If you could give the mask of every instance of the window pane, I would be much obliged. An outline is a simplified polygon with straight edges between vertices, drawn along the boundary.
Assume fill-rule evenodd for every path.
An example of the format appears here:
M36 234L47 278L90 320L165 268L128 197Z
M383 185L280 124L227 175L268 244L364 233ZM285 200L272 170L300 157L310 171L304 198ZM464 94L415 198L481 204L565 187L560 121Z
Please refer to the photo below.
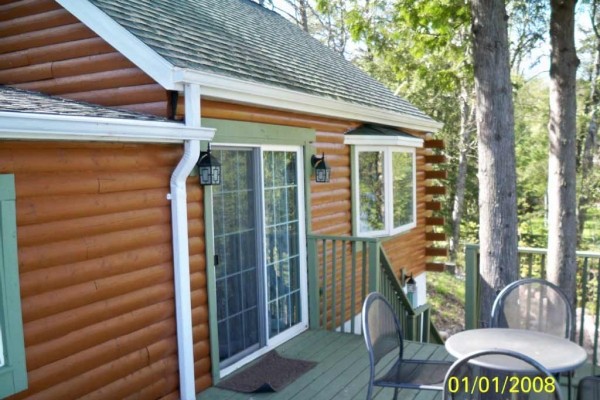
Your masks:
M393 183L393 223L395 228L414 222L414 216L413 211L414 207L413 168L413 153L409 152L392 152L392 159Z
M384 177L384 155L383 151L369 151L365 152L359 152L358 158L359 178L359 217L360 219L359 232L366 232L383 230L385 225L385 200Z

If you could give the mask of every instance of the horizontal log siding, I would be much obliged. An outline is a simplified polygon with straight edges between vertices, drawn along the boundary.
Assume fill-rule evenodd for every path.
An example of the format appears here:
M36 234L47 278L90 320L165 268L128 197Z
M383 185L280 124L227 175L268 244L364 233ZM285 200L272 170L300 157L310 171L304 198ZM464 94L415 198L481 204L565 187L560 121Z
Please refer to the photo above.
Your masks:
M14 173L16 181L19 264L29 389L12 398L60 399L73 398L100 399L134 397L138 399L177 398L179 383L174 298L170 203L166 197L170 190L170 175L181 156L181 145L153 145L29 142L6 142L0 142L0 173ZM194 351L198 392L211 385L210 372L203 216L202 191L194 178L188 182L188 210L190 225L191 278L193 295Z
M0 83L68 98L108 106L112 106L167 117L168 109L167 91L64 9L53 0L18 0L0 2Z

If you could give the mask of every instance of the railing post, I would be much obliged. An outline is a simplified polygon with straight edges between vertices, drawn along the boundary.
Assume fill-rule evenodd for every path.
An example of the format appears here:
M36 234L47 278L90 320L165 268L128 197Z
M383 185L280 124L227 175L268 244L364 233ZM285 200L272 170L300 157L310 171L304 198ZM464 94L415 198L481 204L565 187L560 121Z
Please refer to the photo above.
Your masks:
M426 343L430 343L431 341L431 332L430 325L431 327L430 311L431 311L429 307L423 312L422 325L422 331L423 329L422 338L422 342Z
M474 329L478 327L477 322L479 318L478 311L478 298L479 274L478 255L479 245L467 244L465 247L465 267L466 271L465 284L465 329Z
M373 241L368 243L368 256L369 260L368 267L368 291L370 292L379 291L380 273L380 245L378 241Z
M308 276L309 298L309 324L311 329L318 329L320 322L320 316L318 274L317 269L318 262L317 247L317 240L312 238L307 238L308 264Z
M415 341L417 340L417 332L418 316L416 315L409 315L411 314L407 315L407 325L404 332L406 340Z

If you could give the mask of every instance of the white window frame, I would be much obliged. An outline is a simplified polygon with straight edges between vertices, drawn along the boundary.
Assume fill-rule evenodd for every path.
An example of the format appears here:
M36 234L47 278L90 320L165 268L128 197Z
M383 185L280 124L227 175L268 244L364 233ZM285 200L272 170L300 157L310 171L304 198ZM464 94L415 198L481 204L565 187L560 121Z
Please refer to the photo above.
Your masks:
M353 175L353 193L355 210L353 223L356 236L367 237L379 237L396 235L416 227L417 210L416 193L416 146L404 146L390 145L386 146L374 145L355 145L353 162L357 171ZM383 152L384 175L384 229L375 231L361 231L360 214L360 177L358 172L359 160L359 154L362 152ZM393 154L399 152L412 154L412 196L413 200L412 215L412 222L394 228L393 213L394 196L393 189L392 162Z

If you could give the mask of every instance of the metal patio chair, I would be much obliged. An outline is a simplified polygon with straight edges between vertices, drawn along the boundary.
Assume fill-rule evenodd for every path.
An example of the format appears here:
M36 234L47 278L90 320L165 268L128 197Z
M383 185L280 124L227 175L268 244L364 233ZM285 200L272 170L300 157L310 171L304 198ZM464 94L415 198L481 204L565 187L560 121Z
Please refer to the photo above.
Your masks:
M493 304L490 323L490 327L499 327L532 330L543 332L571 340L573 336L574 320L569 302L564 293L556 285L543 279L529 278L513 282L505 287L498 295Z
M528 278L513 282L505 287L498 295L493 303L490 323L490 327L495 327L534 330L572 340L574 329L574 317L567 297L559 287L552 283L543 279L533 278ZM561 374L567 377L569 400L571 396L572 371Z
M370 376L367 394L367 400L371 400L374 386L394 388L394 399L397 399L398 389L403 388L415 389L442 390L445 374L452 363L443 361L403 359L403 338L400 323L393 309L389 303L381 294L373 292L366 297L362 310L362 330L369 356L370 366Z
M600 376L588 376L583 378L579 381L577 395L577 400L600 400Z
M446 375L443 388L443 400L491 400L515 398L521 400L562 400L562 395L559 383L556 379L545 367L526 355L514 351L499 349L484 350L471 353L453 363Z

